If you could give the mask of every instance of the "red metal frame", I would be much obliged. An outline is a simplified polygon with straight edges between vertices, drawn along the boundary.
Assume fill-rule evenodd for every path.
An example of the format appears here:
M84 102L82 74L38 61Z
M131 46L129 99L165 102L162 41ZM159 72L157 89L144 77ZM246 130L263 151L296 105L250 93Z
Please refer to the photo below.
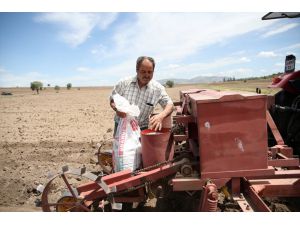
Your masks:
M215 190L227 185L230 189L232 197L240 206L244 212L257 211L267 212L271 211L263 201L263 197L283 196L285 197L300 196L300 172L299 159L293 157L293 149L285 145L283 140L272 118L266 108L266 96L253 94L241 94L230 92L221 92L195 89L180 92L181 103L175 103L178 115L173 118L176 123L185 125L185 134L174 134L175 143L185 142L191 154L190 159L184 158L178 161L169 162L148 170L132 172L131 170L126 170L101 177L85 173L85 170L80 171L78 175L84 175L93 181L78 186L77 191L83 204L78 206L84 210L88 210L93 201L109 197L113 199L113 203L126 202L140 202L145 200L145 185L149 185L163 178L169 177L174 191L196 191L203 190L200 202L199 209L203 211L216 210L216 201ZM48 192L52 181L59 176L63 179L72 196L76 198L74 191L64 175L69 172L64 170L62 174L58 174L51 179L44 189ZM267 124L269 125L277 142L275 146L268 149L267 144ZM188 165L191 170L196 170L195 174L186 177L177 175L182 165ZM43 211L49 211L51 205L58 205L58 203L49 203L46 193L42 193ZM200 162L195 159L199 157Z

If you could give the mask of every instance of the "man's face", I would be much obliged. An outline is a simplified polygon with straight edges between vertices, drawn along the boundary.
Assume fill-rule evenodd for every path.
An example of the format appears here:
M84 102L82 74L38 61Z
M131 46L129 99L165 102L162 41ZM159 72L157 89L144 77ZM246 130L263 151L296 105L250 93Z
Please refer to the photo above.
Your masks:
M152 63L148 59L144 59L140 66L140 67L137 72L137 75L139 86L142 87L148 84L153 77L153 67Z

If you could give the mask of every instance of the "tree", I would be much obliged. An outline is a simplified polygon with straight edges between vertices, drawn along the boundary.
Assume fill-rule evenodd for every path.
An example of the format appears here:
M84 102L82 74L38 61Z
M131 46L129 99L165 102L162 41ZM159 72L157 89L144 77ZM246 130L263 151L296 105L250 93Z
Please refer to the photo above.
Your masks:
M73 84L69 83L68 82L67 87L68 90L71 89L72 85Z
M170 80L169 80L167 81L166 82L166 86L172 88L174 85L174 81Z
M61 88L57 85L53 88L57 91L55 92L58 93L58 92L60 89Z
M43 86L43 83L39 81L33 81L32 83L31 81L30 89L31 87L32 91L36 90L37 92L37 94L39 94L39 90L42 90Z

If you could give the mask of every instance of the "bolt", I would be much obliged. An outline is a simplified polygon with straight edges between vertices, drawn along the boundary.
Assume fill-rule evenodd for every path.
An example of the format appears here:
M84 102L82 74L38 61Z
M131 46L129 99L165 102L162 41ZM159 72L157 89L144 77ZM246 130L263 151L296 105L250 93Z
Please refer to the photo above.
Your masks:
M250 206L248 204L246 207L246 210L250 210Z

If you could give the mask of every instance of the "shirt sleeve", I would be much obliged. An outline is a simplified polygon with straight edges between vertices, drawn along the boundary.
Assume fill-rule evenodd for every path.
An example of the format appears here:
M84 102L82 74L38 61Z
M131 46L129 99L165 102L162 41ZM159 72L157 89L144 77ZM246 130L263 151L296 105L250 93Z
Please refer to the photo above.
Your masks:
M118 94L122 96L123 94L124 87L124 83L122 80L118 82L114 87L110 96L109 97L110 101L111 100L113 99L113 95Z
M164 87L161 87L161 96L159 100L159 104L163 107L164 107L168 104L173 104L173 102L169 96L168 95Z

